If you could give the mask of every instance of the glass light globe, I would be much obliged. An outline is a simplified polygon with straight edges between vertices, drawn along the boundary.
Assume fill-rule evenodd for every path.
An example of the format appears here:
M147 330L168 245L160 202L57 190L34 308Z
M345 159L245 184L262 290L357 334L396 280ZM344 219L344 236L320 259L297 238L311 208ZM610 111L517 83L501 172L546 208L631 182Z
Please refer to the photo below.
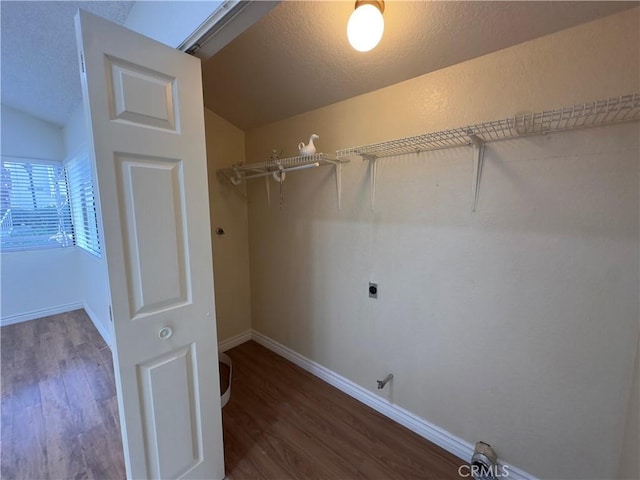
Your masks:
M364 4L355 9L349 19L347 27L347 36L350 43L354 49L363 52L369 51L375 47L381 40L384 30L384 20L381 11L375 6L371 4Z

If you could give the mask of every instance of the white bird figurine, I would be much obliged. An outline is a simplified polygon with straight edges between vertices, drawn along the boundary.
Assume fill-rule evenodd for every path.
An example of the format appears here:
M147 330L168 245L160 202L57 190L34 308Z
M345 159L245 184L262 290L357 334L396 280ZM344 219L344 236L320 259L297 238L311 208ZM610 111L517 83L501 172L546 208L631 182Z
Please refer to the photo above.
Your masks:
M309 143L305 146L304 142L300 142L298 146L300 156L310 156L316 154L316 148L313 142L319 138L318 134L313 134L310 136Z

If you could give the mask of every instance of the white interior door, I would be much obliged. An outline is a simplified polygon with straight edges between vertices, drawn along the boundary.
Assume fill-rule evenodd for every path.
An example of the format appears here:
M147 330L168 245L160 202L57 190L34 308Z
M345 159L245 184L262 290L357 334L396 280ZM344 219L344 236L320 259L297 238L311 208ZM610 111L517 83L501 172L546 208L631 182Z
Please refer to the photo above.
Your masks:
M96 169L115 336L114 360L127 472L129 478L195 478L220 479L224 477L223 450L209 214L200 60L82 11L75 17L84 99Z

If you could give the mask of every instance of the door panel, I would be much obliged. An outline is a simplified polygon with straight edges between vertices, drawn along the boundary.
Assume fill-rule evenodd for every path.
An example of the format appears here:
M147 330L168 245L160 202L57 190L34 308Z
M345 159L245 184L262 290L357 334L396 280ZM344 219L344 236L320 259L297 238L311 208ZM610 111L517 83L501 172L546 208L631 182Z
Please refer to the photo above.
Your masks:
M195 344L190 344L138 366L138 374L142 392L142 404L145 440L149 442L147 449L147 463L152 477L165 479L179 478L202 461L202 438L200 409L197 403L198 393L195 388ZM171 415L159 415L158 412L172 412ZM187 441L175 442L174 438L182 438Z
M140 316L173 306L182 305L191 298L188 282L189 274L185 259L184 189L181 161L156 158L144 158L116 153L120 207L121 215L125 222L123 233L128 270L127 281L129 291L131 318L136 319Z
M108 55L104 57L107 63L106 73L107 77L111 119L125 121L144 126L164 128L170 130L175 130L176 109L175 98L175 78L154 71Z
M86 116L89 127L90 143L97 174L98 199L108 272L115 337L114 361L127 474L129 478L195 478L220 479L224 477L222 432L209 215L202 91L199 60L82 11L75 17Z

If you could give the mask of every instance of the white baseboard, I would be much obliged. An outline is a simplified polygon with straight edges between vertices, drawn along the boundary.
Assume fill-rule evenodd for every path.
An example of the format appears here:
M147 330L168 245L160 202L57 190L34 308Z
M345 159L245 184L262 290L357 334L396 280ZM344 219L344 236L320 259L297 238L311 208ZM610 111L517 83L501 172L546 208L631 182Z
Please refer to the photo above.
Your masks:
M393 404L362 387L285 346L254 330L251 333L251 339L295 364L345 393L356 399L454 455L466 462L470 461L474 449L473 445L438 427L397 405ZM535 477L509 464L501 462L503 466L507 467L509 480L534 480Z
M235 347L252 339L252 330L246 330L246 331L232 337L223 341L218 343L218 349L220 353L223 353L230 349Z
M67 304L44 309L37 310L15 315L3 317L0 320L0 326L5 326L49 316L69 312L75 310L84 308L83 303L74 303L70 304Z
M98 331L106 344L108 345L110 349L113 349L112 334L107 328L100 320L98 316L87 304L83 304L83 308L92 322L95 327Z

